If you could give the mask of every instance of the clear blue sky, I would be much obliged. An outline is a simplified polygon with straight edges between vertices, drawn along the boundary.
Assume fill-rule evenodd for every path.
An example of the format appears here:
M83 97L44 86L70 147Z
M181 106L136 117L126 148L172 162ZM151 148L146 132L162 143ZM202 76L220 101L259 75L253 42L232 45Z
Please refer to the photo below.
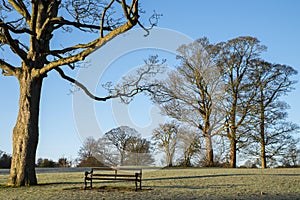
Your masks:
M300 71L300 0L254 0L250 1L230 0L212 0L208 1L196 0L177 1L173 0L144 0L141 5L150 13L153 9L164 15L159 22L159 28L166 28L179 34L184 34L192 39L207 36L211 42L221 42L239 36L253 36L258 38L262 43L268 47L268 51L263 56L266 60L276 63L287 64ZM89 128L89 117L80 122L86 125L86 133L82 133L82 128L78 127L78 122L74 119L84 107L74 109L74 102L73 95L69 95L70 84L59 78L56 73L51 72L44 82L40 116L40 136L37 157L50 158L56 160L62 156L75 159L82 140L84 136L91 135L97 136L94 129ZM17 81L12 77L4 77L0 74L0 149L10 153L12 148L11 141L13 127L16 119L18 107L18 88ZM131 66L135 67L141 64L146 55L158 52L153 50L143 50L123 54L111 61L110 65L102 76L99 84L109 80L115 81L128 72ZM96 120L100 125L102 133L111 129L116 125L123 125L127 120L120 122L121 118L118 114L123 112L116 101L111 102L93 102ZM153 107L140 95L137 101L125 108L129 113L133 122L138 127L144 128L151 124L151 119L162 119L153 113L149 114ZM289 119L300 125L300 105L298 101L300 97L300 86L298 82L295 90L285 98L291 107L289 111ZM101 59L101 52L96 52L90 57L91 63L90 68L96 68ZM168 40L175 43L179 42L163 36L158 42L162 43ZM171 57L168 52L160 51L161 56ZM98 87L97 92L102 92ZM299 80L299 74L295 79Z

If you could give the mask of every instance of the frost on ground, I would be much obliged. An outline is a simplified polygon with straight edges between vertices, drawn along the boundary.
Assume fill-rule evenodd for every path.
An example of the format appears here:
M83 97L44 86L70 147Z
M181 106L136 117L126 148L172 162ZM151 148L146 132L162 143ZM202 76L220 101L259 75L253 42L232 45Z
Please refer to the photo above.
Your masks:
M38 178L40 185L28 187L13 188L5 186L8 176L7 174L0 174L0 199L92 199L273 199L300 199L300 168L294 169L220 169L199 168L195 169L167 169L152 171L144 171L142 185L144 189L136 192L134 182L110 181L103 182L99 181L94 184L94 189L83 190L83 172L38 173Z

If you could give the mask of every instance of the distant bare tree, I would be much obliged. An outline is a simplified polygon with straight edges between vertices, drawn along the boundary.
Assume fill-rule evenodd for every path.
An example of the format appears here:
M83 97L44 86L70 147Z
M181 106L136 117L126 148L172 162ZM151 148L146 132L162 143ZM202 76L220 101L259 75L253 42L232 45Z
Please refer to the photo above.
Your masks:
M163 150L166 156L166 162L168 167L173 166L173 161L175 153L175 152L179 138L178 130L179 126L175 122L171 122L173 123L160 124L158 128L157 128L153 131L152 140L154 141L154 145Z
M119 163L120 156L118 151L109 139L105 137L102 137L98 139L98 151L96 157L97 159L103 163L108 166L117 166Z
M139 133L134 129L127 126L119 126L121 127L115 128L113 129L106 133L105 133L104 137L108 139L114 147L118 150L120 158L120 164L121 166L125 164L127 149L130 144L130 140L135 137L138 137Z
M136 166L146 166L153 165L155 161L152 154L151 145L150 141L149 141L138 136L139 137L133 137L130 139L126 148L127 154L125 162L125 165Z
M192 130L186 127L181 127L179 130L179 148L183 153L183 158L184 159L180 160L180 165L184 166L189 167L193 165L192 160L193 156L198 153L202 150L202 146L200 138L200 134L199 134Z
M281 154L280 156L281 158L280 162L282 163L282 166L287 167L299 167L300 165L300 149L297 145L299 144L299 138L298 140L293 138L292 137L287 145L287 146Z
M89 137L84 140L84 141L78 152L79 159L82 160L86 159L90 157L96 157L98 152L99 146L97 140L96 141L93 137Z

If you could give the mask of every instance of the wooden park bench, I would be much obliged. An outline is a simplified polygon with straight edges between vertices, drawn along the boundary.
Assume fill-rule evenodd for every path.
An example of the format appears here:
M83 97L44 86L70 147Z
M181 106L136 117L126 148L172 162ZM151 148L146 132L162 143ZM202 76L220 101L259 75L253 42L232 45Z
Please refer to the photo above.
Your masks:
M90 189L92 189L93 184L93 180L112 180L129 181L133 181L135 182L136 190L137 192L138 186L138 182L139 184L139 189L143 189L141 188L142 178L142 169L132 168L124 168L104 167L97 167L95 168L91 168L91 171L86 171L85 174L84 181L85 185L84 189L88 188L87 187L87 182L90 181Z

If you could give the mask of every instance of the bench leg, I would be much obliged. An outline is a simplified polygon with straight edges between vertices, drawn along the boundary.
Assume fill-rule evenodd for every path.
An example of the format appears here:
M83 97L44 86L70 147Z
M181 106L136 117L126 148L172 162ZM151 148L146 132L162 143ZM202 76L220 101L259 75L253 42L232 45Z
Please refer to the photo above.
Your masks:
M135 182L136 190L134 191L137 191L138 185L137 181L138 183L138 173L135 173Z
M140 180L140 190L142 190L142 180Z
M87 180L88 179L84 179L84 190L85 190L88 188L87 183L88 185ZM92 189L92 180L88 180L90 181L90 189Z

